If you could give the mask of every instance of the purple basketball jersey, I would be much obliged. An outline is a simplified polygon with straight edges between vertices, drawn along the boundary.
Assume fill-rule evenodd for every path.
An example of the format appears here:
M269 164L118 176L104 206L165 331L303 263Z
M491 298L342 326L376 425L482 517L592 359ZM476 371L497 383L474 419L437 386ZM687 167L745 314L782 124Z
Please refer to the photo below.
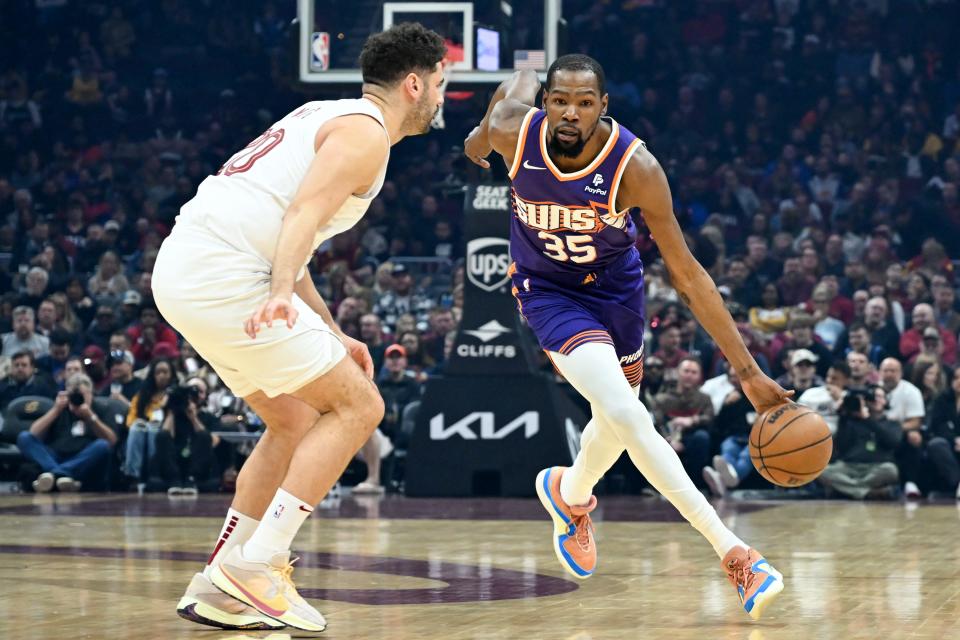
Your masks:
M612 128L608 141L594 160L585 168L574 173L563 173L554 165L547 151L547 120L545 111L532 109L524 119L516 155L510 171L514 212L511 231L511 255L519 270L544 276L586 274L603 269L634 246L637 232L628 210L618 212L615 201L620 181L628 160L642 141L611 118L605 118Z
M595 159L583 170L569 174L561 173L549 158L546 145L546 112L532 109L525 117L511 171L514 213L511 223L511 252L514 263L510 269L514 294L521 312L544 350L566 355L588 342L612 344L629 385L638 386L642 377L644 324L643 267L635 246L636 226L627 211L618 212L615 204L618 187L628 161L642 141L609 118L612 129L608 141Z

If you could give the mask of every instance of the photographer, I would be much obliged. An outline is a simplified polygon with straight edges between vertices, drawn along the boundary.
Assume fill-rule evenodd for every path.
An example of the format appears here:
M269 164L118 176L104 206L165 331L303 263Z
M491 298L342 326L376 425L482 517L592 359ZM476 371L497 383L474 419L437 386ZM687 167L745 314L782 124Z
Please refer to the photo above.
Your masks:
M899 481L898 469L894 461L895 452L901 437L901 428L899 424L884 417L887 407L885 390L879 386L848 387L839 409L838 429L834 439L834 459L819 478L820 483L829 489L854 499L875 498L893 498Z
M93 483L104 480L111 448L117 442L117 436L102 416L98 416L92 408L93 384L89 377L84 374L75 374L68 379L65 391L59 392L50 410L31 424L29 429L19 434L16 443L24 457L40 466L42 471L31 485L39 493L47 493L55 487L64 492L80 490L82 482Z
M216 444L211 433L219 424L218 419L201 407L205 404L206 387L203 379L193 378L184 384L173 387L168 391L162 427L157 436L154 466L159 472L171 495L195 495L198 490L215 491L220 484L215 472L213 448Z

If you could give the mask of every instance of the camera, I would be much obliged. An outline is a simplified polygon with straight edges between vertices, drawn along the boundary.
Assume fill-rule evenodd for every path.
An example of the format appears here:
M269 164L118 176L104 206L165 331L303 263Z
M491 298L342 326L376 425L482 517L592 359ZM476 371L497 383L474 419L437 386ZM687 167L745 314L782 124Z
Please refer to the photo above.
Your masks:
M200 393L197 387L189 385L177 385L171 387L168 391L167 408L172 411L177 412L185 412L191 399L195 403L199 405L199 401Z
M85 402L85 397L82 391L75 389L68 394L68 400L69 404L73 406L78 407L82 406Z
M855 417L860 417L862 403L867 406L875 400L875 388L871 386L853 386L847 388L839 410L839 414Z

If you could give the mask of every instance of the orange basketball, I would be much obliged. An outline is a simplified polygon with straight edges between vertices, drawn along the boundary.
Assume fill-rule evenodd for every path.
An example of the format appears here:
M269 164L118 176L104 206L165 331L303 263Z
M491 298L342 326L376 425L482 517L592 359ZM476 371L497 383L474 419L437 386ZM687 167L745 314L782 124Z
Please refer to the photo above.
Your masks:
M822 473L831 458L833 447L832 437L828 426L821 416L810 408L799 405L792 401L787 401L765 411L754 424L750 433L749 444L751 459L758 472L771 483L785 487L796 487L809 483Z

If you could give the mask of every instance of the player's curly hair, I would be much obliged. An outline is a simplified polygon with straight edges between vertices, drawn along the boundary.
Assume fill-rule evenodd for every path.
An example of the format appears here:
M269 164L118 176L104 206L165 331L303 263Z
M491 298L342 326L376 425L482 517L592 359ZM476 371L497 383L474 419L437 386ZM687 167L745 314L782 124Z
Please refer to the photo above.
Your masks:
M430 73L443 58L446 52L444 41L440 35L419 23L407 22L391 26L388 30L369 37L364 46L359 58L363 82L383 86L391 86L411 72L423 75Z
M599 92L601 96L605 94L605 74L603 69L599 62L589 56L580 54L567 54L556 59L550 66L547 72L546 87L548 92L552 86L555 73L560 70L571 71L590 71L596 76L599 88Z

